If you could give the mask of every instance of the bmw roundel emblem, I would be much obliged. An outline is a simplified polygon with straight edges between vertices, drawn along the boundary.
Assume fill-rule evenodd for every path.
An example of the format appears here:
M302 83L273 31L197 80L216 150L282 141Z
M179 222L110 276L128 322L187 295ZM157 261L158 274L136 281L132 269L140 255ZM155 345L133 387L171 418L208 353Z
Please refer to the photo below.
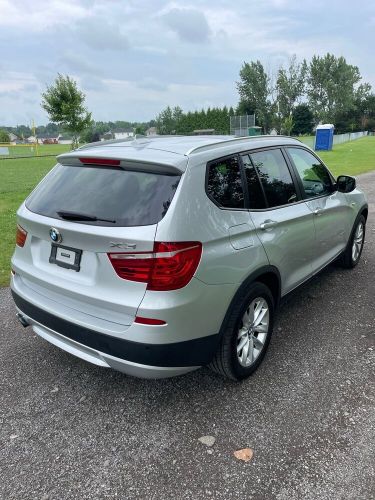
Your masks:
M57 228L51 227L49 233L51 240L55 243L59 243L62 241L62 237L61 234Z

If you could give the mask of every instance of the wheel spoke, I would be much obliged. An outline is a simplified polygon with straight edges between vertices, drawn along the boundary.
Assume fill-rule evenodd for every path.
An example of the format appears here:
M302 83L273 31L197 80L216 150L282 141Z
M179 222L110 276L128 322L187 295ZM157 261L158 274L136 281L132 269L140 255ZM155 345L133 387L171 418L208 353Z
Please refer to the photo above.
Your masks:
M259 324L260 324L265 316L268 312L268 308L266 307L264 307L259 313L255 321L254 322L254 327L256 327L257 328Z
M241 357L242 362L243 366L246 366L247 362L248 354L249 353L250 341L248 340L244 347L243 346Z
M249 341L247 352L247 360L249 363L247 364L251 364L253 362L254 356L254 347L253 336L250 336Z
M262 349L264 344L259 337L253 337L253 345L256 349L260 350Z
M248 327L247 329L244 325L238 332L238 334L237 339L241 339L243 337L248 334Z
M267 333L268 331L268 324L260 324L255 326L254 331L258 333Z
M248 344L248 337L246 336L247 337L243 337L241 341L238 343L237 348L237 353L240 354L242 349L243 349L246 344L247 342Z
M256 323L259 315L261 312L264 305L264 301L263 299L259 299L259 300L255 307L254 312L254 318L253 322Z

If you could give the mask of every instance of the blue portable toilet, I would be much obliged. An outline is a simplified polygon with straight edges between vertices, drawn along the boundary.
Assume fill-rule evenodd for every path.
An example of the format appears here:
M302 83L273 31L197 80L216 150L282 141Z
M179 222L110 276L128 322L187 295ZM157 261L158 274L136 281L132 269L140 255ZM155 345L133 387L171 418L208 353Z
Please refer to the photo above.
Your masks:
M332 124L323 124L317 126L316 131L315 139L315 143L314 150L332 150L333 143L334 125Z

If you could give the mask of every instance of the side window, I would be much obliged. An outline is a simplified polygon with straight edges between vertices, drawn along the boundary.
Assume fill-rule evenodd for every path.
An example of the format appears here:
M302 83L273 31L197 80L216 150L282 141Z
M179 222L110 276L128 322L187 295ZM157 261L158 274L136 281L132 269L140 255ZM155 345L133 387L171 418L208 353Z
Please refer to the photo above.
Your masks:
M240 168L237 156L214 161L208 164L207 193L213 199L221 206L227 208L244 208L244 196Z
M302 183L304 192L307 198L311 198L316 196L329 195L332 191L332 181L329 173L323 164L312 154L310 152L300 148L288 148L288 152L295 166Z
M249 209L262 209L266 208L266 205L262 188L260 183L259 178L251 161L249 155L243 155L242 160L244 167L245 174L249 197Z
M264 190L269 207L275 207L289 204L297 201L296 189L287 165L282 153L280 149L272 149L250 154L253 163L257 171Z

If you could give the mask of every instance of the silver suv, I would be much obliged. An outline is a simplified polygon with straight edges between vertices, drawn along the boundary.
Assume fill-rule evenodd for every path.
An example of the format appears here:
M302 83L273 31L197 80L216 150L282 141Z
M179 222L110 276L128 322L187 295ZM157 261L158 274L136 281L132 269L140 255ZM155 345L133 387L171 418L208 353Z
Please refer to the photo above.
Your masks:
M338 257L346 268L354 268L361 257L368 209L365 196L351 176L341 176L336 180L318 157L298 140L281 137L233 138L226 136L179 137L175 136L95 143L58 157L58 163L18 209L17 245L12 260L11 286L20 321L49 342L87 361L137 376L157 378L182 374L204 365L229 378L239 380L249 376L261 363L271 338L275 312L282 298Z

